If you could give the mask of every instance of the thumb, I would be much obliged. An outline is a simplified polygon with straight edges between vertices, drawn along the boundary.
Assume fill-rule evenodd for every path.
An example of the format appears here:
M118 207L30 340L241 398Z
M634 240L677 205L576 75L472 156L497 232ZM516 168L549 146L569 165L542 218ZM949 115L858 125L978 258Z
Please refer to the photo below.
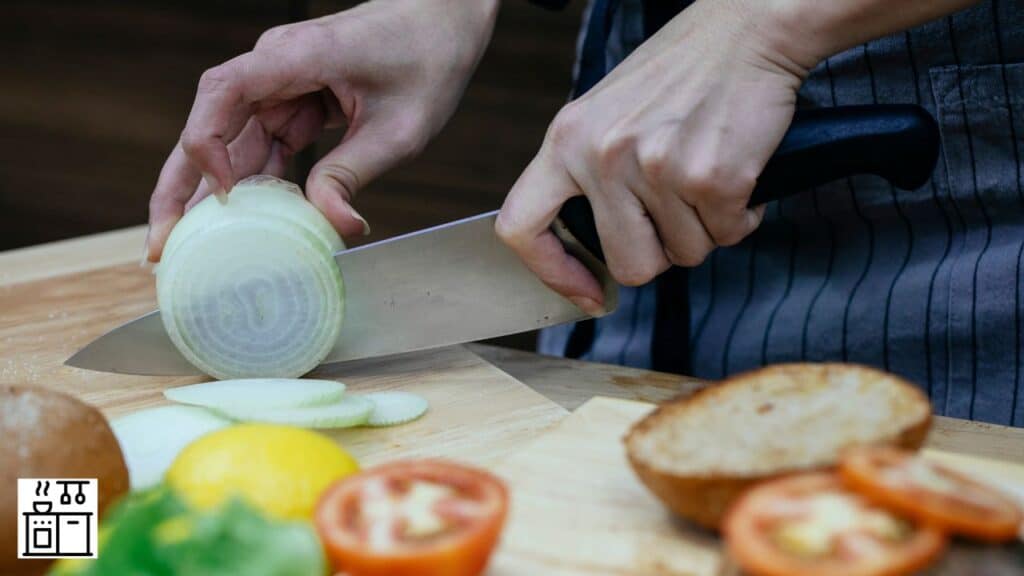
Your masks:
M367 222L351 205L358 191L382 173L415 154L421 148L412 144L412 138L401 140L395 136L404 132L397 130L389 130L387 126L376 126L372 123L360 126L352 125L342 142L327 154L313 167L307 180L306 191L308 199L321 210L342 236L347 237L370 234L370 228Z
M333 226L343 237L364 236L370 234L370 227L368 223L351 204L359 189L382 170L374 165L382 162L368 156L353 139L344 141L319 160L311 170L306 185L307 198L324 214Z

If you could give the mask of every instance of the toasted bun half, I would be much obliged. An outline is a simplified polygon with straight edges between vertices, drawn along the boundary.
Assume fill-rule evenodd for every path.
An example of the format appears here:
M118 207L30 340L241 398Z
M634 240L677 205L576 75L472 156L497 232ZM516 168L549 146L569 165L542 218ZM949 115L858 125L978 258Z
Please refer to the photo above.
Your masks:
M729 505L747 488L758 481L790 473L835 466L840 452L852 445L874 444L916 449L923 444L931 423L931 404L925 395L915 386L894 375L860 365L834 364L781 364L738 375L689 396L666 403L635 424L624 439L629 461L642 482L680 517L716 530Z

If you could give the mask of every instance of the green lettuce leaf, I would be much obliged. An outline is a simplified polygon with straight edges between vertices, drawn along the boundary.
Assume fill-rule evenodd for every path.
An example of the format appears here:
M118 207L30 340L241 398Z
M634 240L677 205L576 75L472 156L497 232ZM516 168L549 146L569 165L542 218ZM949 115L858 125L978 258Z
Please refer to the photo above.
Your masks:
M234 500L214 511L204 512L192 510L168 489L160 487L130 495L113 510L100 528L100 547L97 560L61 561L54 566L51 576L236 576L323 576L327 571L322 549L315 533L309 523L272 521L240 500Z

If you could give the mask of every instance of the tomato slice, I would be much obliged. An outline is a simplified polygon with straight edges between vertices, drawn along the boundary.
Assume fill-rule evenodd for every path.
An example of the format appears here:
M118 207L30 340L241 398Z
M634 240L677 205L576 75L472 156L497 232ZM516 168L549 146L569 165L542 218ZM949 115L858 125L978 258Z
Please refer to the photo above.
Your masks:
M343 479L328 489L322 497L315 513L315 520L319 534L336 569L350 576L474 576L482 573L497 542L507 513L508 493L502 481L487 472L450 462L437 460L415 460L382 465Z
M937 558L945 546L945 536L938 529L925 525L917 525L873 504L845 488L837 474L810 473L786 477L755 486L744 494L727 513L723 526L728 551L741 567L754 576L896 576L915 573Z
M1020 507L1014 500L987 486L964 475L910 453L893 448L863 447L848 450L840 460L839 473L848 486L880 504L906 515L935 525L945 531L990 542L1000 542L1014 539L1018 534L1024 517Z

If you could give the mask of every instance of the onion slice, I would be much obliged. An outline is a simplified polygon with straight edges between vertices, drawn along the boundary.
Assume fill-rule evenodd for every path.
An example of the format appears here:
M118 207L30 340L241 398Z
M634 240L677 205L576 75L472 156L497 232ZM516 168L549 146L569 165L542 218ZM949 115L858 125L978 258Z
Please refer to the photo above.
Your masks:
M254 379L237 379L208 382L171 388L164 391L164 397L177 403L195 405L215 409L233 406L242 406L258 408L292 408L328 404L341 400L346 388L344 384L333 380L274 378L256 378Z
M218 412L234 420L245 422L254 422L278 424L308 428L344 428L362 425L367 421L375 406L371 400L357 395L345 395L339 401L329 404L292 408L256 407L235 405L218 408Z
M324 216L304 198L298 186L269 176L256 176L239 182L224 201L212 195L196 205L178 222L168 239L157 274L157 294L164 328L179 351L196 367L217 379L255 377L298 377L320 364L337 341L344 313L344 291L342 277L332 255L345 246Z
M386 391L363 395L374 403L374 409L366 423L369 426L390 426L407 423L419 418L427 411L428 401L419 395L400 391Z
M174 405L145 409L113 419L110 425L121 447L129 473L131 488L137 490L158 484L180 451L193 441L206 434L229 426L233 422L200 407Z

